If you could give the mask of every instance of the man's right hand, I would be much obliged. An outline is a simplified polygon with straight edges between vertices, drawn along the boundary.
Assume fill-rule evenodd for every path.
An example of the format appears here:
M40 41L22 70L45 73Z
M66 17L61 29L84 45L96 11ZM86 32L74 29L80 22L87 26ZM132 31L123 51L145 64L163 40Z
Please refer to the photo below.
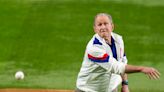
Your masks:
M150 67L143 67L141 70L141 72L146 73L144 74L149 75L147 76L151 79L159 79L160 75L159 71L154 68Z
M151 67L139 66L130 65L126 65L125 69L125 73L131 73L142 72L146 74L146 76L147 74L149 78L152 79L159 79L160 75L159 71L156 69Z

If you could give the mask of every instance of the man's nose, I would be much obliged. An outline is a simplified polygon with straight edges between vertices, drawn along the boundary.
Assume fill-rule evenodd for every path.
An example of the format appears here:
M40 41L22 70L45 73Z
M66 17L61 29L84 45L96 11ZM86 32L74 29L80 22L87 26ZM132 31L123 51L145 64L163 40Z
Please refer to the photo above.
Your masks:
M103 30L105 27L104 23L101 27Z

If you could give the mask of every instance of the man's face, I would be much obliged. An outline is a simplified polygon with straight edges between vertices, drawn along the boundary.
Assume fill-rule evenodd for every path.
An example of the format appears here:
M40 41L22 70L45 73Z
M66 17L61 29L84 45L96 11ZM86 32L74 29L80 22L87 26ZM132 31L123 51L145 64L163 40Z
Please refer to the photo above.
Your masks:
M109 16L102 15L100 16L98 16L95 21L94 29L95 33L96 33L103 38L106 38L111 36L111 33L113 29L113 25L108 17Z

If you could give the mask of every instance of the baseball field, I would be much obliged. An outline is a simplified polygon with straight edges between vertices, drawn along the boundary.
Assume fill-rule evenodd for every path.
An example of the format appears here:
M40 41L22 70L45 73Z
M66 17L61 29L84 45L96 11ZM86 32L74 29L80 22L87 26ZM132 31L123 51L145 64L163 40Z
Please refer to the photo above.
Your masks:
M94 34L93 29L93 24L94 16L98 13L103 12L108 13L112 15L115 26L115 32L123 36L125 44L125 49L129 64L139 65L143 65L157 68L161 73L161 78L158 80L149 80L148 77L143 74L129 74L129 87L132 92L164 92L164 76L163 78L164 70L164 0L0 0L0 92L14 92L14 90L21 89L25 92L26 88L31 90L36 89L32 92L38 92L39 89L44 89L40 92L55 92L54 90L72 90L75 88L76 80L77 75L81 66L86 44ZM23 71L26 77L22 80L17 80L14 78L15 72L20 70ZM58 92L62 92L60 91L55 91ZM64 92L68 92L66 91L61 91Z

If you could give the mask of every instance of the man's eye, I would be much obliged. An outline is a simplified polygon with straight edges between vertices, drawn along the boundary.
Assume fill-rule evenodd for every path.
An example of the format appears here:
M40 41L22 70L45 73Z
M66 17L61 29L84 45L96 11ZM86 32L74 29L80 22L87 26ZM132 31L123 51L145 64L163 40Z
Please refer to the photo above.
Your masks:
M101 26L103 24L98 24L98 26Z
M104 25L108 25L108 23L104 23Z

